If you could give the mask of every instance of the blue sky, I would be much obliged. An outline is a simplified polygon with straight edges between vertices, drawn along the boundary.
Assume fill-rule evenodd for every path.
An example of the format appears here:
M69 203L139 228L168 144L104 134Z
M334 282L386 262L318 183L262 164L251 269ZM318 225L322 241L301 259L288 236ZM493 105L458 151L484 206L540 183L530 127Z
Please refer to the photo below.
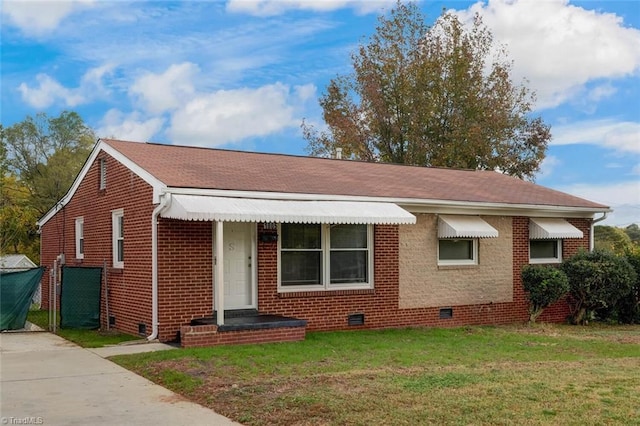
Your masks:
M311 0L151 1L61 1L3 0L1 7L2 124L8 126L42 110L53 117L65 110L76 110L101 137L305 155L306 143L299 132L302 119L322 126L321 113L317 100L331 78L350 71L349 54L376 29L377 16L393 7L395 1ZM640 1L494 0L482 2L460 1L423 1L418 3L430 22L446 7L467 20L478 11L498 42L506 46L514 63L512 78L518 83L525 77L538 96L534 113L552 127L553 136L537 183L613 206L615 211L604 224L623 226L640 221Z

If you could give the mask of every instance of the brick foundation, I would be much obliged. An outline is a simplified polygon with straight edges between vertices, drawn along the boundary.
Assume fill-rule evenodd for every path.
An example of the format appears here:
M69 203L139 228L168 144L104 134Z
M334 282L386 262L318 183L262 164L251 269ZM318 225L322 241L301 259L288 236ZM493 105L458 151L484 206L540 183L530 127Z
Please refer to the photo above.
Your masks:
M191 347L199 347L234 344L250 344L297 341L304 340L306 332L305 327L288 327L257 330L252 330L230 331L219 332L217 325L201 325L197 326L180 326L181 346L186 348Z

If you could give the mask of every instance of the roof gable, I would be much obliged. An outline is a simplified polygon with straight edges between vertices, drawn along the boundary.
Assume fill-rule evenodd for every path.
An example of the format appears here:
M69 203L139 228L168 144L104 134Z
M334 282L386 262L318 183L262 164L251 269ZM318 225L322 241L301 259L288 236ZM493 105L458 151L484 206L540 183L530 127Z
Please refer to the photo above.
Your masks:
M29 257L23 254L12 254L0 256L0 269L4 268L8 269L19 268L32 268L37 266Z
M42 226L49 220L62 208L69 202L83 181L90 168L99 156L101 152L105 152L128 168L146 182L153 187L153 203L159 202L160 192L166 185L147 170L132 161L110 145L105 143L103 139L99 139L93 149L68 191L58 203L53 207L37 222L38 226Z

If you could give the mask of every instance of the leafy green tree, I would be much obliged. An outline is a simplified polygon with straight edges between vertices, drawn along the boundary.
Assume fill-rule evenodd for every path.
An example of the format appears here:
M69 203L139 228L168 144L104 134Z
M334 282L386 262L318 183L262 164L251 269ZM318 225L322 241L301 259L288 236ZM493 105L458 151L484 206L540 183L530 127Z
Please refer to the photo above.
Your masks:
M32 260L37 262L39 259L39 240L36 233L37 229L36 222L38 218L38 214L36 210L29 205L29 193L27 189L18 182L15 176L10 175L0 177L0 230L0 254L9 254L18 253L27 255Z
M622 255L629 249L631 248L632 242L627 233L622 229L617 227L601 225L594 226L594 245L595 249L606 250Z
M635 223L628 226L624 229L624 231L629 237L632 242L636 245L640 245L640 226Z
M496 170L523 178L532 178L544 157L551 134L548 126L539 118L530 118L535 95L523 84L514 84L510 77L512 65L503 46L495 48L492 35L477 14L471 28L466 28L455 15L444 12L432 27L427 26L416 4L398 2L388 17L381 17L375 34L351 56L353 73L333 78L319 101L328 130L320 131L303 121L302 130L312 156L330 156L339 146L346 158L417 165Z
M624 296L620 299L615 307L614 313L615 317L619 322L631 324L631 323L640 324L640 247L636 246L628 250L625 255L628 261L634 269L636 273L636 278L628 294Z
M24 121L2 129L2 144L7 153L8 170L18 178L20 185L28 190L30 197L30 206L43 216L67 191L86 160L95 142L95 135L76 112L63 111L58 117L49 117L44 113L39 113L35 117L28 116Z
M582 250L562 264L562 268L569 280L571 298L574 303L572 318L573 324L585 324L596 310L612 308L623 298L628 296L637 278L636 273L631 265L624 256L617 255L609 251L595 250L591 252Z
M546 265L526 265L522 271L522 278L523 286L528 295L530 304L529 309L530 319L530 323L534 323L543 311L568 293L569 289L569 283L566 274L558 268Z

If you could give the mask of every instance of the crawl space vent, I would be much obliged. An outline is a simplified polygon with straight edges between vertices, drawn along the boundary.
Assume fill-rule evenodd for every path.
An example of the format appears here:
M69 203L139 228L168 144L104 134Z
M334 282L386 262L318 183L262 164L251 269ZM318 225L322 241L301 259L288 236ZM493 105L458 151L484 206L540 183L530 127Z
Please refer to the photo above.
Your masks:
M453 309L451 308L442 308L441 310L440 308L439 317L441 319L449 319L453 318Z
M364 314L360 313L358 314L352 314L348 316L348 324L349 326L353 326L364 325L365 320L364 318Z

